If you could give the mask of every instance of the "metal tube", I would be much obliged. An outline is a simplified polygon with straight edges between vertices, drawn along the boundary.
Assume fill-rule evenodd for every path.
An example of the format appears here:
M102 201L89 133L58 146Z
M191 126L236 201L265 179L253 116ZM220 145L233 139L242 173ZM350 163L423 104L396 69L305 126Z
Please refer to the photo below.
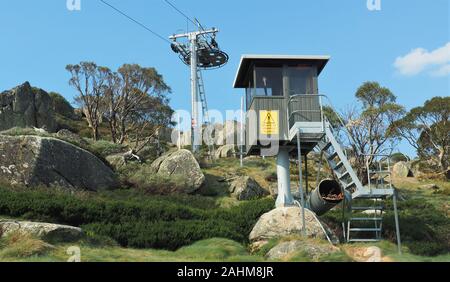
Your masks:
M306 153L304 157L305 159L305 187L306 195L308 195L309 182L308 177L309 176L308 171L308 158Z
M191 59L190 63L191 69L191 85L192 119L191 131L192 151L197 153L198 145L198 130L199 122L198 118L197 91L198 84L197 77L197 34L191 34L189 38L191 42Z
M289 169L290 165L289 158L289 154L286 149L280 148L277 158L277 167L278 189L278 196L276 202L276 207L288 207L294 205L294 201L291 193L290 182L290 171Z
M318 215L323 215L342 201L344 197L340 186L338 182L334 180L330 179L326 179L321 182L318 186L311 194L309 198L309 205L310 209Z
M302 168L301 153L300 130L298 130L297 133L297 144L298 156L299 176L299 191L301 199L302 213L302 231L304 236L306 236L305 214L305 203L303 191L302 174Z
M177 113L177 117L178 129L178 140L177 144L178 146L178 150L181 150L181 146L182 142L181 139L181 120L180 115L181 114Z
M241 121L240 130L241 128L240 137L240 166L243 167L243 158L244 140L244 98L242 95L241 100Z
M394 213L395 219L396 231L397 243L398 251L400 255L402 254L401 245L401 239L399 226L399 222L397 206L397 191L398 190L394 189L393 198Z

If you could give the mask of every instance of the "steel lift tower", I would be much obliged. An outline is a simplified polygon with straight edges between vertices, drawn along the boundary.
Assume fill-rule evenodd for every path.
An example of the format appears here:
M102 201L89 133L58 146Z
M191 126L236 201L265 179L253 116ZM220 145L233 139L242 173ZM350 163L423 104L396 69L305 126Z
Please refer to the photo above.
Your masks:
M171 46L172 50L179 55L183 63L190 66L191 96L191 101L192 105L191 112L191 137L192 151L197 153L202 143L201 135L203 123L200 120L199 103L201 103L204 123L209 123L208 111L201 69L213 69L222 67L228 62L229 56L224 52L220 50L216 40L216 34L220 31L215 28L205 30L197 20L198 31L196 31L179 34L175 34L169 37L173 42ZM180 43L179 40L185 39L186 43Z

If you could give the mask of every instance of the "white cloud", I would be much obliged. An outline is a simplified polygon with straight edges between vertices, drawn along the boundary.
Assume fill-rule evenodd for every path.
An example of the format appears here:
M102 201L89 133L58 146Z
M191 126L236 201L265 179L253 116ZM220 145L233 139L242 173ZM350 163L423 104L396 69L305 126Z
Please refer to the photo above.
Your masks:
M437 70L433 71L432 74L434 76L445 76L450 75L450 64L446 64L448 65L445 65L441 67Z
M430 52L426 49L420 48L415 49L406 55L402 57L398 57L395 62L394 65L400 74L410 76L418 74L425 71L430 71L430 74L437 76L445 76L450 74L450 41L444 46L436 49Z

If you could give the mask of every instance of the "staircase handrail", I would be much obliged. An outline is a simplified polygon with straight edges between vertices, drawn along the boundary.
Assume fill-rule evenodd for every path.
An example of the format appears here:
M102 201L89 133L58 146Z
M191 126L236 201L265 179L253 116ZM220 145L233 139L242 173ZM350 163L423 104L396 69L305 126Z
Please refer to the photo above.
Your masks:
M288 124L291 116L289 113L289 106L293 99L300 97L312 97L309 95L314 95L325 98L328 102L329 106L333 111L336 115L340 124L341 124L343 130L349 139L350 140L355 144L357 144L357 143L348 130L346 125L339 113L338 113L331 100L326 94L293 94L295 95L291 95L288 101ZM322 115L322 120L325 126L327 123L331 128L331 129L335 130L332 126L328 119L324 114L323 111L323 107L322 100L320 100L320 104ZM362 155L359 149L360 148L355 147L358 155Z

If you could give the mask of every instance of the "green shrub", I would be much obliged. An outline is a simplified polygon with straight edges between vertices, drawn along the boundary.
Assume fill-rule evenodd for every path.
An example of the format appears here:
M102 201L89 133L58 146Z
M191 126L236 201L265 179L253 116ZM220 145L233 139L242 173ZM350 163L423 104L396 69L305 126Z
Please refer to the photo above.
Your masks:
M15 127L1 132L2 135L13 136L33 136L48 137L52 137L53 135L51 133L43 132L38 131L32 128L27 128Z
M392 164L393 164L401 161L406 162L410 159L404 154L400 153L395 153L391 155L391 160L390 160Z
M70 103L60 94L55 92L50 92L49 95L52 101L52 107L54 112L67 118L72 119L76 116L75 115L74 109Z
M109 198L104 195L92 195L79 196L40 190L22 191L13 191L9 189L0 188L0 214L13 217L18 217L27 219L79 226L91 234L108 237L125 247L146 248L156 248L173 250L199 240L217 237L226 238L243 243L247 242L247 237L260 215L270 210L273 206L273 200L268 199L246 202L232 209L216 208L206 208L202 209L194 206L201 200L197 197L174 197L170 196L130 198L125 200L118 200Z
M125 145L117 144L104 140L100 140L98 141L90 141L87 149L97 155L99 155L103 157L104 158L110 155L121 153L127 150Z
M412 253L417 255L426 256L436 256L450 252L448 248L444 248L444 251L443 248L442 243L438 242L417 242L411 241L413 242L407 242L407 245L411 252Z

